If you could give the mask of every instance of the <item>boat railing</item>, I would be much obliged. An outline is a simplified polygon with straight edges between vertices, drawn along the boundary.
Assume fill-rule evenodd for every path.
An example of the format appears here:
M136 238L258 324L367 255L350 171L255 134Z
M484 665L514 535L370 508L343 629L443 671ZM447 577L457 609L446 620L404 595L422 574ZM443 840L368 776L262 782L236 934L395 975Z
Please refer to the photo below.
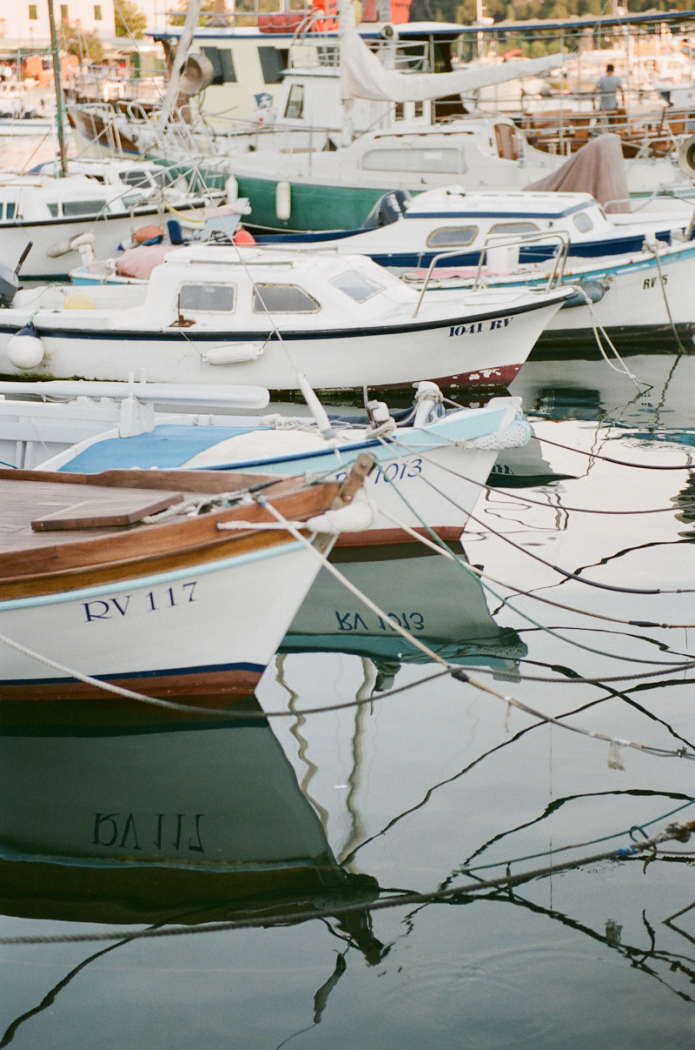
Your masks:
M566 261L569 252L570 242L569 235L564 231L548 231L530 235L522 235L503 240L497 236L489 235L478 249L472 249L473 252L477 251L479 256L477 267L471 291L477 291L480 282L483 262L489 249L502 247L525 246L542 241L557 241L559 250L555 251L552 267L545 290L549 291L558 284L562 283ZM436 254L430 263L413 316L416 318L428 287L434 270L440 260L460 256L466 252L465 245Z

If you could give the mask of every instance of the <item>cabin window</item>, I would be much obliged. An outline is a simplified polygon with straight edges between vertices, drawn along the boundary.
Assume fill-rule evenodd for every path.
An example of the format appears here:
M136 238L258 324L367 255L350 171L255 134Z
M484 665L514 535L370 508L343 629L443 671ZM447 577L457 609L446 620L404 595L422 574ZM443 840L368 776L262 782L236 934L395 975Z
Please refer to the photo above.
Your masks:
M289 61L289 48L278 48L271 46L259 46L258 50L264 82L266 84L272 84L281 82L283 73L288 67Z
M376 149L366 152L361 160L363 170L382 171L444 173L456 174L465 173L467 168L460 149L447 147L431 149L400 147L391 149Z
M574 216L573 217L573 222L576 228L581 232L587 232L593 229L593 222L589 214L585 211L581 211Z
M382 290L384 286L374 280L367 277L355 270L351 269L330 280L331 284L345 293L357 302L362 303Z
M47 207L52 218L58 217L59 204L55 203L48 203Z
M150 187L150 183L149 174L144 171L126 171L121 173L120 177L121 181L130 186L145 186Z
M92 215L97 215L106 209L108 203L104 200L75 200L71 201L63 201L62 205L63 217L78 217Z
M300 84L292 84L290 89L284 115L287 119L302 119L303 115L304 101L304 86Z
M401 120L405 118L405 104L401 102L395 104L395 112L394 116L396 120Z
M221 85L225 83L233 83L237 81L231 49L221 49L216 47L204 46L200 50L210 61L213 67L213 78L211 82L212 85Z
M474 226L466 227L446 227L435 230L428 236L427 243L427 247L442 248L468 246L474 241L478 233L478 228Z
M539 228L535 223L521 221L515 222L504 222L493 225L490 230L490 234L501 235L499 234L512 235L527 235L539 232Z
M2 220L4 211L4 203L0 203L0 220Z
M16 206L15 202L8 202L6 206L6 218L10 219L15 217Z
M422 117L424 113L424 103L420 101L421 102L415 102L414 107L414 118Z
M253 310L257 313L315 313L321 309L320 304L311 296L299 287L295 285L273 284L262 283L254 285Z
M226 284L182 284L179 293L179 311L229 312L233 311L235 300L235 286Z

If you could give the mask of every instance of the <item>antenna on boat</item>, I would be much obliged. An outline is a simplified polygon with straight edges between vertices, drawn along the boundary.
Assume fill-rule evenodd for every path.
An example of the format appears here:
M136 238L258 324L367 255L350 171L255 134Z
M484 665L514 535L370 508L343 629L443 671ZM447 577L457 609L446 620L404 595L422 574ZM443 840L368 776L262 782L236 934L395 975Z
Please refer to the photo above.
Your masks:
M54 86L56 97L57 109L56 114L57 130L60 164L60 177L67 177L68 171L67 156L64 133L65 111L65 103L62 88L60 58L54 13L53 0L47 0L51 40L51 48L53 60Z

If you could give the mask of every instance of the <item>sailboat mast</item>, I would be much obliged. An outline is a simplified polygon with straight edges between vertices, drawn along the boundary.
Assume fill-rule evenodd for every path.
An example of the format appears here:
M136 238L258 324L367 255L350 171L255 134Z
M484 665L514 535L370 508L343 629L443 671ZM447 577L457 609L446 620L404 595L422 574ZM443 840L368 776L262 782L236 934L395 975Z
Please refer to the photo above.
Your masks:
M68 174L67 154L65 140L65 103L62 89L60 59L58 41L54 13L53 0L47 0L51 39L51 46L53 61L54 80L57 108L56 114L58 143L60 164L60 176L65 178Z
M201 5L201 0L190 0L185 19L184 25L170 73L170 78L162 105L159 117L160 127L163 129L171 117L176 105L182 73L185 66L189 50L199 18Z

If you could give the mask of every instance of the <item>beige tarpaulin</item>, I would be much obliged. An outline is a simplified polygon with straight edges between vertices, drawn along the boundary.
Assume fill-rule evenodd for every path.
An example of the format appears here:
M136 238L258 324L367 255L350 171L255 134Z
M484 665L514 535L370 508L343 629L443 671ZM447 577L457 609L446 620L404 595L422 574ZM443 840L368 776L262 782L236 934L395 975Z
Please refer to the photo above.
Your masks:
M356 29L348 29L342 37L340 47L340 64L342 96L344 100L355 98L395 102L422 101L475 90L479 88L525 77L535 76L559 67L571 56L558 54L538 59L508 62L497 65L478 65L454 72L429 74L403 73L387 69L361 38Z
M551 175L524 187L528 191L549 191L584 192L589 193L602 204L612 201L621 201L606 208L607 212L630 212L630 206L627 200L629 194L620 138L617 134L605 133L589 142Z

